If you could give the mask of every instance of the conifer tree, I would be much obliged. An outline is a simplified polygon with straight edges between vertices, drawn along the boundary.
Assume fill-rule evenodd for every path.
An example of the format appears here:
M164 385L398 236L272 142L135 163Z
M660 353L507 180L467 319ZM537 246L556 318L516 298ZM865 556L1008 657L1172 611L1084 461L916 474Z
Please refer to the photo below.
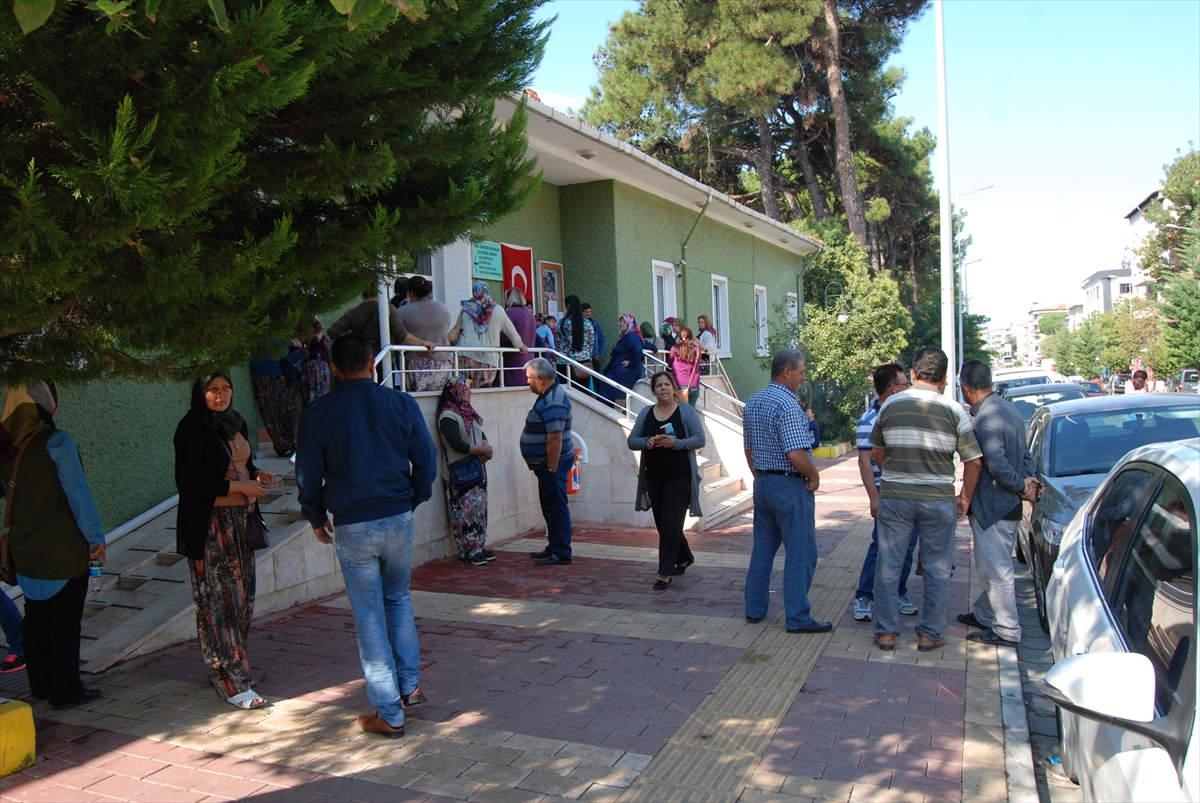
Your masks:
M385 260L428 250L517 208L537 189L520 113L505 127L494 126L493 101L524 86L545 49L545 25L532 19L540 0L459 0L455 5L427 4L425 18L413 21L388 5L350 30L345 16L329 3L282 0L232 6L223 31L204 0L165 0L153 19L111 36L82 3L59 2L44 25L23 36L13 16L0 15L0 375L9 382L27 377L164 376L242 360L250 347L290 332L300 319L341 304L375 282Z

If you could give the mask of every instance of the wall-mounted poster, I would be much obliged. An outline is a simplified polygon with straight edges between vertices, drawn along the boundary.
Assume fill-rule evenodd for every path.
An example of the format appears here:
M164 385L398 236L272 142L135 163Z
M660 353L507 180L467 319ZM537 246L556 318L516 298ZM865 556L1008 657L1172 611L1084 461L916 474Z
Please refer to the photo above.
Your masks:
M501 243L502 260L504 273L503 289L506 294L510 289L517 289L524 295L527 301L532 301L534 296L534 277L532 257L532 249L528 247L510 245L505 243Z
M480 279L491 280L503 280L504 276L502 257L502 252L500 244L492 242L475 242L473 246L473 276Z
M563 293L563 266L559 263L539 261L540 287L540 306L543 314L557 318L561 317Z

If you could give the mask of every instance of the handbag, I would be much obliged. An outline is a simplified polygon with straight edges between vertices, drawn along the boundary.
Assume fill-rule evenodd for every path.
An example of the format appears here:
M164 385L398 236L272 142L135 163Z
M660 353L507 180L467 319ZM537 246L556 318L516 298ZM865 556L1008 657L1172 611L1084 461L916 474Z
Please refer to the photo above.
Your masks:
M485 479L485 475L482 461L479 455L472 454L451 463L447 461L447 466L450 480L460 495L466 491L481 485Z
M6 490L7 501L3 525L0 531L0 581L13 586L17 585L15 565L9 541L9 525L14 495L15 483L20 462L26 447L32 438L26 439L19 448Z
M255 500L248 499L246 510L246 535L248 546L254 551L270 548L269 530ZM230 463L237 478L242 479L227 443L214 433L222 445L230 459Z

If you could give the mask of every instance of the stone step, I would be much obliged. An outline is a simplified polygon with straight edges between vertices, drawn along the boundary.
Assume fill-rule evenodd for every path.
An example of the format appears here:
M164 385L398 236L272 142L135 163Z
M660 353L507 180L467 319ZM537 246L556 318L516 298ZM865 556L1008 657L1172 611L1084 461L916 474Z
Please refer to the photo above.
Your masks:
M722 463L698 456L697 461L702 483L708 483L716 481L722 476Z
M740 477L721 477L713 481L705 484L701 488L701 505L704 510L742 492L744 488L744 484Z
M697 522L695 528L697 532L707 532L727 525L753 508L753 489L746 489L715 504L702 507L706 515Z

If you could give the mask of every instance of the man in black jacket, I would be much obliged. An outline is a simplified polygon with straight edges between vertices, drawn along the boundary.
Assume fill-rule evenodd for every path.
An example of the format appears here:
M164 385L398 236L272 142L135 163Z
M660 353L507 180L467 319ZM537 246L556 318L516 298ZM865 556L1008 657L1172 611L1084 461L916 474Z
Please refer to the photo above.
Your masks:
M341 383L337 389L307 407L301 416L296 474L302 513L322 543L334 543L334 529L326 514L331 511L337 523L336 548L355 621L359 650L369 699L377 711L358 715L363 730L391 737L404 736L404 707L425 702L418 685L419 650L409 590L414 508L431 497L437 454L420 409L410 395L374 384L372 348L365 338L350 334L335 340L331 350L332 370Z

